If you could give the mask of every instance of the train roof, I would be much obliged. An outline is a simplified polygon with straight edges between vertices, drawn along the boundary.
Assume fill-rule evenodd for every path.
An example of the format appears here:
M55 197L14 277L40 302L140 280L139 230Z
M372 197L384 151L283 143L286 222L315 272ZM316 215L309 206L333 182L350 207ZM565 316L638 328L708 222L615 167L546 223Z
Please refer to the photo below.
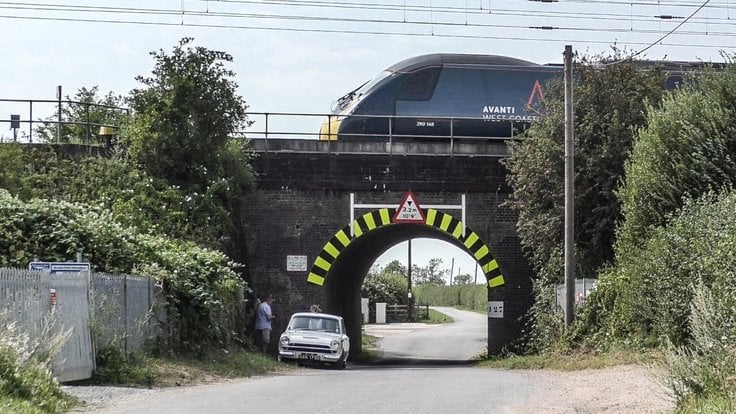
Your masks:
M393 65L386 69L387 71L401 73L412 72L421 68L446 65L458 65L499 66L556 67L561 67L562 65L552 63L542 65L524 60L505 56L495 55L467 54L438 53L417 56L403 60ZM635 63L642 66L659 65L666 71L691 70L703 69L705 67L722 68L726 64L717 62L689 61L647 60L636 60ZM602 67L601 63L597 63Z
M462 54L436 53L417 56L404 60L393 65L386 69L388 72L400 72L398 73L411 72L420 68L449 64L460 65L477 65L510 66L542 66L535 63L515 58L496 55Z

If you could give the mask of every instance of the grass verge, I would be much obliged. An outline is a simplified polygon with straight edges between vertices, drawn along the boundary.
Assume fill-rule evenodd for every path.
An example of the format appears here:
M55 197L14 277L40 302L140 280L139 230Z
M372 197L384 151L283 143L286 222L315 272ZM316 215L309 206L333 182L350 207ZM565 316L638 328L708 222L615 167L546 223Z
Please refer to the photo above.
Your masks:
M186 357L173 357L133 356L127 362L113 351L106 352L107 358L99 365L92 379L82 383L93 384L108 384L131 386L165 387L200 384L241 377L247 377L291 370L293 366L277 362L271 357L256 352L241 349L230 351L212 351L204 358Z
M427 314L423 309L419 314L415 322L430 324L440 324L451 323L455 320L449 316L438 311L434 309L429 309Z
M373 362L381 358L377 349L381 338L369 334L363 333L362 336L362 352L358 355L350 358L350 362L367 363Z
M513 369L544 369L564 371L573 371L587 369L598 369L617 365L636 364L651 364L662 356L653 350L643 354L639 351L627 350L617 350L601 354L581 352L561 353L553 353L541 355L531 355L521 356L513 355L501 357L488 357L478 362L477 366L488 368Z

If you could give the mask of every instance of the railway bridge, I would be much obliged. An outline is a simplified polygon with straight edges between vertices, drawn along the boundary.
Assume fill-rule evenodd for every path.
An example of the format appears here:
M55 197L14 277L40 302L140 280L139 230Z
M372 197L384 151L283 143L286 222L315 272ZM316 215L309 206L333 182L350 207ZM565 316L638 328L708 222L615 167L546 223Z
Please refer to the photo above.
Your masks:
M255 139L249 144L256 155L252 163L257 180L257 189L244 197L244 257L251 286L258 296L270 291L276 296L274 336L283 330L291 313L307 310L312 303L319 303L324 311L343 315L351 340L351 354L361 352L361 314L360 289L364 278L377 258L396 243L419 237L439 239L462 248L477 260L486 276L489 303L494 306L488 317L488 348L490 353L499 353L508 344L519 337L522 327L522 317L531 305L533 271L522 253L516 230L516 214L502 205L511 192L505 181L506 172L500 161L508 152L505 142L344 142L290 139ZM412 191L423 210L424 220L420 223L395 223L392 218L406 191ZM442 208L464 202L464 218L460 210Z

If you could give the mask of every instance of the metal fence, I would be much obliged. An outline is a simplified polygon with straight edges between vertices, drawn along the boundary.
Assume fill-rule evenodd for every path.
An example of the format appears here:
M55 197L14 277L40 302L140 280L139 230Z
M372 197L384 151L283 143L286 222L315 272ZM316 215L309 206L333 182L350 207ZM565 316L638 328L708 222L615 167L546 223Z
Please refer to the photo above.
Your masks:
M0 309L4 310L5 324L15 323L17 331L27 334L33 343L48 341L67 332L69 336L52 360L52 368L55 376L62 382L90 378L95 366L95 347L118 346L127 353L140 351L147 339L152 339L156 334L156 324L151 319L157 298L155 287L151 278L93 273L51 273L9 268L0 268Z
M121 274L111 274L93 273L90 279L90 303L92 311L92 327L96 347L105 346L119 346L124 353L138 352L143 348L145 341L155 337L157 324L152 320L154 307L156 300L156 288L154 282L151 278Z
M65 99L50 100L38 99L8 99L0 98L0 142L45 143L60 143L64 142L83 143L88 145L101 144L108 144L120 126L119 120L130 115L130 108L106 105L89 102L83 102ZM65 114L70 111L74 111L75 115L74 119L65 119ZM7 137L4 131L10 131Z

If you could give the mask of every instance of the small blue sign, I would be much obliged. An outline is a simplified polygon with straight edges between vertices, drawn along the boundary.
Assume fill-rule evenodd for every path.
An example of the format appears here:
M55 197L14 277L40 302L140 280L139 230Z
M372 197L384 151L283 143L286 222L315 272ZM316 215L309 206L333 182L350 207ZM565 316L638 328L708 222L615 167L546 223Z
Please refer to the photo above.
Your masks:
M89 272L91 271L91 267L89 263L65 262L31 262L29 265L29 270L36 271L45 271L52 274L57 273L70 273Z

